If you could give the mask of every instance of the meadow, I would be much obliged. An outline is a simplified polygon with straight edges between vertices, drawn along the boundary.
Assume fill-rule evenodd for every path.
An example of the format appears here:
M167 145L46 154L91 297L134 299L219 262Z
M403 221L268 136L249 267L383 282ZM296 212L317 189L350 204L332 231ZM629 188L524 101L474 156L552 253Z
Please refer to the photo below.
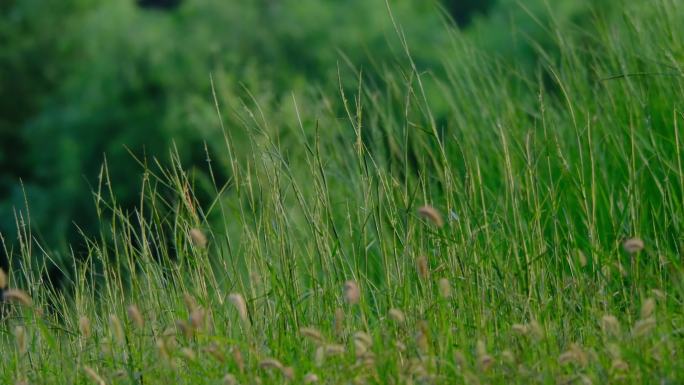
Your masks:
M33 233L30 207L16 212L17 241L0 238L11 265L0 273L3 301L0 305L0 384L481 384L684 384L684 268L681 254L684 219L684 179L681 126L684 122L684 5L675 0L615 1L593 5L582 20L555 17L560 11L549 5L543 20L521 7L548 39L526 41L538 61L506 56L477 41L486 23L469 34L444 28L438 64L426 66L413 57L414 45L389 6L385 11L395 49L393 64L371 63L372 72L341 56L333 70L334 80L287 94L274 105L245 90L242 98L222 92L222 77L206 74L207 95L218 136L194 149L204 160L202 167L188 167L183 161L184 144L171 145L167 153L131 157L136 168L104 161L90 195L99 228L95 235L83 231L76 251L59 260ZM138 181L135 209L120 204L112 173ZM57 288L51 281L56 269L63 282Z

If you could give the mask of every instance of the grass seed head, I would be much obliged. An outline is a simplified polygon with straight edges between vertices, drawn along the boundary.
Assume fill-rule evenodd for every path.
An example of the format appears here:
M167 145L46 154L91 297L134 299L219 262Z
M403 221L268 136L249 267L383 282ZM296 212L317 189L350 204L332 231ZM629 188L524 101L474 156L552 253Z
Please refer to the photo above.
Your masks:
M304 384L313 384L319 382L319 376L313 373L308 373L304 376L303 380Z
M191 339L194 334L194 329L191 324L184 320L177 320L175 323L176 329L187 339Z
M210 344L204 348L204 351L208 353L210 355L216 360L221 363L225 363L225 357L218 345L216 343L212 343Z
M204 249L207 245L208 241L206 236L200 229L194 228L189 231L189 235L192 243L195 247L202 249Z
M580 250L578 248L577 253L578 261L581 267L586 267L586 266L588 262L586 255Z
M345 314L342 308L336 308L334 315L334 325L335 333L337 336L341 336L344 330L345 316Z
M164 362L168 363L170 360L170 355L165 342L163 338L157 338L155 342L159 356L163 359Z
M427 280L429 275L429 268L427 259L425 256L421 256L416 259L416 267L419 278L423 280Z
M300 334L304 337L310 340L317 345L323 344L324 340L322 333L317 329L310 327L303 327L301 328L300 329Z
M618 319L614 316L610 314L605 314L601 319L601 328L603 332L606 336L618 336L620 333L620 324Z
M280 371L284 368L283 364L279 361L276 359L272 358L268 358L259 362L259 367L266 370L270 370L274 369Z
M236 377L232 374L227 374L223 377L222 381L223 385L238 385L238 382Z
M448 299L452 297L452 291L450 283L448 279L446 278L441 278L439 281L439 289L441 297L445 299Z
M511 326L511 330L516 333L524 336L525 334L526 336L529 330L528 325L516 323Z
M619 358L617 358L612 361L611 366L611 372L614 374L623 373L628 371L629 369L629 365L623 360Z
M437 209L429 205L425 205L418 209L418 214L432 223L436 227L440 228L444 226L444 222L442 216Z
M183 294L183 300L185 305L188 312L188 313L192 313L194 310L198 308L198 306L197 302L194 297L190 294L186 292L184 293Z
M14 328L14 335L16 340L17 348L20 354L23 355L27 352L28 345L27 342L27 332L24 326L19 325Z
M478 340L476 344L476 355L478 364L482 372L487 372L492 367L494 363L494 357L487 353L485 342L482 340Z
M27 293L22 290L18 289L8 289L3 292L3 297L4 301L11 302L15 302L27 307L31 307L33 303L32 299Z
M245 364L243 356L240 349L236 347L231 348L233 360L241 373L243 373L245 369Z
M650 318L642 319L636 321L632 330L632 335L635 337L643 337L648 335L652 332L656 325L656 321L655 317L648 317Z
M144 326L144 319L139 309L136 304L132 304L128 306L127 310L127 314L129 319L137 328L142 329Z
M8 282L7 276L3 269L1 267L0 269L0 290L3 289L5 289L7 286L7 280Z
M558 360L559 364L563 365L573 363L579 366L584 367L588 364L588 356L581 347L577 343L573 343L568 350L564 352L559 355Z
M325 360L326 354L326 350L325 346L319 346L316 350L314 354L314 362L317 367L321 367L323 364Z
M324 346L324 353L326 357L327 357L345 354L346 350L344 346L339 344L330 344Z
M110 314L109 319L110 331L114 340L120 344L123 344L125 340L125 336L123 328L121 323L118 317L114 314Z
M206 312L202 309L198 307L191 312L190 317L190 325L196 330L201 330L204 328L206 319Z
M543 339L545 335L545 332L543 328L539 322L535 320L531 320L527 325L528 332L529 334L534 340L538 341Z
M361 331L357 331L353 337L356 357L359 358L364 357L368 353L370 348L372 345L372 338L366 333Z
M181 354L188 362L192 362L196 361L197 357L195 353L192 349L188 347L185 347L179 350Z
M248 315L247 306L243 296L238 293L233 293L229 295L229 300L235 307L242 322L247 323L248 321Z
M415 336L416 344L420 352L424 354L428 352L429 348L429 329L427 321L418 321L418 329Z
M87 376L88 377L94 382L99 385L106 385L106 383L102 377L93 369L88 366L84 366L84 368L83 369Z
M356 281L352 280L347 280L344 285L344 298L346 302L352 305L359 303L360 297L360 289Z
M400 310L395 308L393 308L388 311L388 315L392 320L398 324L404 324L406 320L405 314Z
M632 238L624 240L622 245L624 250L629 254L635 254L641 251L644 247L644 243L641 239L637 238Z
M647 299L643 301L640 313L640 318L642 319L646 319L651 317L654 313L656 305L656 301L652 298L647 298Z
M81 316L79 319L79 330L82 336L87 339L91 336L91 324L89 319L85 316Z
M291 380L294 378L295 374L294 368L291 366L285 366L281 369L281 373L286 380Z

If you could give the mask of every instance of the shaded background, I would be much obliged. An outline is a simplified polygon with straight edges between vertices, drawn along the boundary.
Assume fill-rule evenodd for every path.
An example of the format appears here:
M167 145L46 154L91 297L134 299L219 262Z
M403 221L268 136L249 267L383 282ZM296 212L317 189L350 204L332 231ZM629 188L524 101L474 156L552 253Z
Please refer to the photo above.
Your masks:
M223 141L213 101L209 74L213 76L222 101L255 97L263 105L276 107L293 93L337 89L339 65L351 66L372 79L402 56L384 0L262 0L240 1L214 0L60 0L7 0L0 3L0 203L0 230L9 251L16 245L18 214L29 203L32 233L53 255L65 257L85 246L79 233L94 234L98 225L92 194L105 161L110 166L111 184L120 205L132 208L139 200L141 164L156 155L163 159L173 145L177 148L183 164L201 173L206 165L205 142L210 152L223 152ZM529 14L545 8L543 1L483 0L400 0L389 2L406 35L418 68L436 72L449 57L445 55L448 29L458 29L487 51L504 58L513 56L533 69L536 58L530 42L542 45L550 38ZM586 2L566 0L554 2L563 18L576 21L586 18ZM220 181L227 178L228 167L218 157L215 170ZM5 266L12 252L2 251L0 265ZM231 115L224 116L230 130ZM340 95L328 95L335 102Z

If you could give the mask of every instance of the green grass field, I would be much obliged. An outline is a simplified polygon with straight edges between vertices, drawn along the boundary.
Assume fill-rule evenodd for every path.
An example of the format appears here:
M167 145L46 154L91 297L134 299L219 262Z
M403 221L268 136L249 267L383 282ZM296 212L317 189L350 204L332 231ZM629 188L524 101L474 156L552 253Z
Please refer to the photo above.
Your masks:
M178 147L153 159L140 159L140 170L130 170L131 178L141 180L138 210L122 210L107 175L117 164L104 164L98 185L93 186L93 201L102 224L99 236L82 240L88 255L74 256L72 265L62 267L67 289L54 289L44 274L52 255L30 232L30 210L17 212L18 244L3 238L7 254L14 256L10 273L0 275L0 286L6 286L0 310L0 384L580 384L684 384L684 270L682 258L684 215L684 177L682 149L684 118L684 5L675 0L621 1L621 7L594 11L590 29L569 23L543 22L551 43L528 42L540 59L533 68L482 49L464 34L448 31L449 50L443 53L443 66L426 72L413 63L410 46L397 53L397 65L380 69L378 79L340 60L338 87L295 94L275 110L252 100L236 101L214 91L217 121L225 140L224 152L207 151L207 173L196 173L179 162ZM215 166L228 170L229 183L218 184L213 173ZM404 41L401 24L392 38ZM242 125L223 124L226 114Z

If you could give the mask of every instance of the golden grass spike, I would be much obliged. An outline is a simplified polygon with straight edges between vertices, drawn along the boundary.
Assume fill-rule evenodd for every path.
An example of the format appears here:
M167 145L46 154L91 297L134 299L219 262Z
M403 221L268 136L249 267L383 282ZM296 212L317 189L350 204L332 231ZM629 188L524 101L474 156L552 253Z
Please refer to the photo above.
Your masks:
M79 330L82 336L87 339L91 336L91 324L89 319L85 316L81 316L79 319Z
M3 292L3 300L10 302L16 302L27 307L31 307L33 305L33 301L31 297L27 293L22 290L18 289L8 289Z
M418 209L418 214L422 217L430 221L435 226L440 228L444 226L444 222L442 217L438 210L433 207L429 205L425 205Z
M102 377L93 369L88 366L84 366L83 369L87 376L94 382L99 385L106 385L106 383Z
M243 296L238 293L233 293L229 295L229 301L233 304L237 311L240 318L244 323L248 323L248 312L246 303Z
M347 280L344 285L344 297L346 302L350 304L358 304L360 299L360 289L356 281L352 280Z
M638 253L639 251L643 250L644 246L644 242L641 239L637 238L631 238L623 241L623 245L622 243L623 248L627 253L632 254Z
M132 304L128 306L127 310L127 314L130 320L136 327L140 329L144 327L144 319L139 309L136 304Z
M202 249L206 248L208 241L206 236L200 229L194 228L190 230L189 229L189 233L190 239L193 245L194 246L198 248Z

